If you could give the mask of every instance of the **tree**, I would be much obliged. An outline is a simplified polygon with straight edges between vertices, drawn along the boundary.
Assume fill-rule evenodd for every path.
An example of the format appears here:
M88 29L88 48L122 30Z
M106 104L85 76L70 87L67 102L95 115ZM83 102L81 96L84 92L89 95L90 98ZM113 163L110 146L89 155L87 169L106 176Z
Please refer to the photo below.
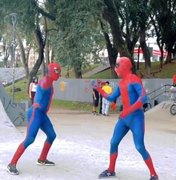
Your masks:
M151 66L150 55L146 42L146 35L150 28L150 21L156 30L157 40L162 53L164 46L168 52L167 62L170 62L171 56L176 53L176 45L175 8L175 0L163 0L157 1L153 0L149 1L143 0L88 0L74 0L76 1L68 0L47 0L40 2L37 0L16 0L12 1L8 0L0 0L1 9L0 10L0 15L3 17L15 12L18 16L17 37L21 51L21 56L26 70L26 74L29 80L38 72L39 68L43 65L43 74L45 71L45 63L48 64L51 60L57 60L69 69L73 67L76 78L82 78L82 68L89 63L99 59L98 54L100 50L106 47L108 51L109 60L113 76L114 74L114 68L116 61L117 55L130 57L132 59L132 63L135 64L132 58L133 56L133 51L137 41L139 41L144 54L146 68L149 75ZM34 49L39 53L35 64L31 72L28 72L28 51L26 54L23 45L24 39L30 47ZM5 38L7 25L1 18L0 22L1 28L1 34ZM52 59L49 55L49 52L52 52ZM163 56L161 56L161 66L162 62ZM45 54L45 61L44 61L44 52Z
M113 40L112 41L111 43L115 45L112 46L116 49L116 53L119 53L121 57L122 56L126 56L131 58L132 60L132 64L134 65L134 62L132 58L133 56L133 51L136 43L139 37L140 27L139 25L140 19L139 13L141 10L138 5L141 1L128 1L130 0L123 1L119 1L115 0L111 1L107 0L104 0L104 7L103 16L105 20L109 23ZM114 57L114 61L112 64L112 69L114 69L114 67L116 59ZM134 67L134 72L135 70L135 66L132 67Z
M19 45L21 49L21 53L24 65L26 71L26 75L28 79L28 85L32 78L32 77L36 75L40 67L44 60L44 56L45 40L46 35L44 31L42 31L41 22L42 17L50 18L51 20L55 20L55 18L52 14L52 13L47 12L41 8L37 0L32 0L28 1L22 0L23 1L17 0L12 1L14 2L7 0L1 0L0 2L2 5L2 11L1 12L4 17L8 15L12 12L16 12L18 19L18 37ZM30 45L31 46L36 49L34 45L36 45L37 48L38 46L38 57L34 66L30 73L29 72L28 66L27 59L24 52L25 52L23 45L23 39L25 39ZM1 20L2 27L5 27L5 23ZM33 37L36 37L35 42ZM30 75L28 78L28 74Z
M139 26L140 30L139 37L140 46L143 52L144 57L145 61L145 67L147 70L147 75L150 76L151 66L151 55L148 47L146 43L146 34L148 29L150 32L149 28L150 30L149 17L150 13L150 9L149 5L148 0L140 0L138 3L138 12Z
M170 63L171 61L172 56L175 52L176 32L176 1L174 0L163 0L157 1L152 0L150 4L152 11L151 17L154 28L155 26L155 30L157 37L158 46L159 46L162 53L161 60L161 66L162 68L163 58L163 49L164 45L168 53L167 58L165 63Z
M109 35L108 30L105 30L105 22L104 24L102 20L100 20L101 28L104 35L105 40L106 44L107 52L108 52L109 62L111 69L111 71L112 77L116 78L117 77L115 72L114 69L116 61L117 56L117 52L118 53L116 48L115 48L113 43L112 43Z
M56 2L57 10L56 28L58 32L52 37L52 48L54 51L55 56L59 59L63 65L66 65L73 68L75 73L75 78L82 78L82 67L87 63L91 62L91 56L95 57L97 48L97 42L102 38L102 34L100 34L100 26L99 28L95 19L97 15L94 11L94 6L92 6L93 1L87 2L74 1L70 0L66 1L65 0L61 0ZM96 3L93 4L96 6L95 10L98 11L98 8Z

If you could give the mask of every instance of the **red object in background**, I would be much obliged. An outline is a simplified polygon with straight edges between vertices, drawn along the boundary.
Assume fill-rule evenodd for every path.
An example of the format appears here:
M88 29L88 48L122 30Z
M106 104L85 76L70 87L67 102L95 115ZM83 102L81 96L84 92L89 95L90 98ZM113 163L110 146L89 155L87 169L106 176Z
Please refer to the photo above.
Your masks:
M174 75L173 76L173 84L176 84L176 74Z
M153 49L152 54L153 55L157 56L161 56L161 51L159 50ZM140 49L136 48L135 47L133 53L135 54L139 54L137 53L142 54L143 54L143 52L141 48ZM165 58L167 56L167 52L165 50L163 55L164 55Z

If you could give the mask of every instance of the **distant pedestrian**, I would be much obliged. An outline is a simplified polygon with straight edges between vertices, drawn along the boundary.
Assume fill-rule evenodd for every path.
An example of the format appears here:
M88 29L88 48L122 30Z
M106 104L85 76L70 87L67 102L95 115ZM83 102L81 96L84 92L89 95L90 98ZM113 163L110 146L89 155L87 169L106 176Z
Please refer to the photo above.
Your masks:
M170 91L170 100L172 101L176 101L176 86L171 86Z
M103 97L102 100L102 113L104 116L108 116L109 114L110 101ZM104 86L101 88L105 91L103 92L107 92L105 93L109 95L112 93L112 87L108 84L110 84L109 81L106 81Z
M174 75L173 76L172 81L172 85L170 89L170 100L175 101L176 101L176 74Z
M176 74L174 74L172 79L173 83L172 81L173 85L176 85Z
M99 94L99 114L102 114L102 98L103 98L101 94ZM105 84L105 82L101 82L100 85L102 88Z
M33 104L36 91L38 83L38 77L36 76L35 75L32 79L32 81L29 86L29 97L31 101L31 104Z
M93 100L93 107L92 111L93 115L97 115L98 113L97 112L97 108L99 104L99 92L95 89L93 88L92 96Z

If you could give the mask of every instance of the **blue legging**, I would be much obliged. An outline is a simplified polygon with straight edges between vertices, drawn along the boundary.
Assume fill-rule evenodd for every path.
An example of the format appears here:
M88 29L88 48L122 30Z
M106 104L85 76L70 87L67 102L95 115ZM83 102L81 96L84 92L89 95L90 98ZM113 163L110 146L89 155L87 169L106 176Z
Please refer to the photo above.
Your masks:
M55 138L56 138L56 134L54 130L50 120L45 112L41 111L39 108L35 108L31 107L28 111L27 115L28 125L27 134L25 139L23 143L25 149L31 144L33 143L35 139L39 129L40 129L45 133L47 137L46 141L50 144L52 144Z
M119 119L116 124L111 142L110 152L111 154L116 153L118 153L118 146L120 142L130 129L132 133L133 134L133 138L135 146L138 151L142 156L144 160L148 159L149 158L149 154L145 148L144 141L144 131L145 127L144 118L144 114L141 109L131 114L124 119Z

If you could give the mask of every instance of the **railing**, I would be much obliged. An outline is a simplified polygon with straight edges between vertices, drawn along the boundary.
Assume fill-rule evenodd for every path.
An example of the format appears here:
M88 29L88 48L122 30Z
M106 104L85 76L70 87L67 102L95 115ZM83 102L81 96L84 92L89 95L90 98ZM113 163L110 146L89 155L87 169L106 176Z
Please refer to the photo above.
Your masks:
M173 85L167 84L165 85L163 85L163 86L152 91L148 93L147 94L147 95L149 99L150 104L153 106L154 106L158 103L162 101L167 100L171 97L169 97L170 87ZM159 98L160 96L160 100Z

